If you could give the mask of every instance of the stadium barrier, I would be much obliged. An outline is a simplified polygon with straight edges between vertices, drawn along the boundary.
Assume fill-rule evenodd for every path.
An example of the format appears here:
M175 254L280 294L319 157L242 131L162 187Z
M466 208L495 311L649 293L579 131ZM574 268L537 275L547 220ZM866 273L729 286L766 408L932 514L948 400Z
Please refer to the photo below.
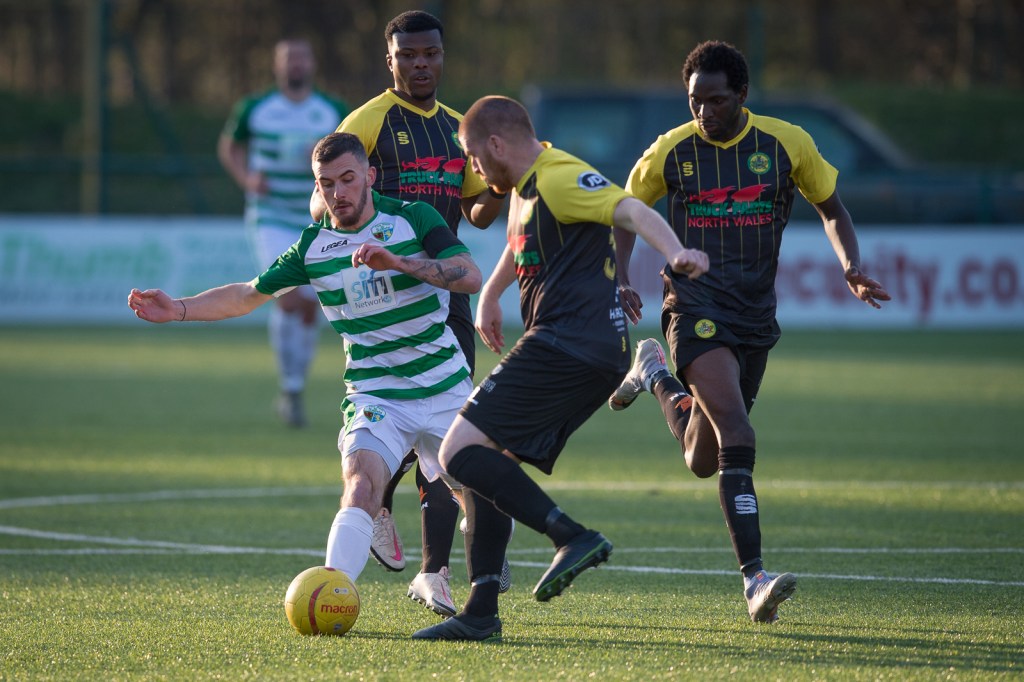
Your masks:
M161 288L177 296L193 294L218 284L251 279L256 272L247 235L240 218L136 217L90 217L55 215L1 215L0 220L0 324L130 324L135 318L125 304L130 287ZM837 262L820 224L792 223L785 232L776 289L780 324L788 328L831 328L854 327L962 329L983 328L1024 328L1024 226L994 228L974 225L934 226L859 226L863 265L895 298L878 312L854 299L847 290ZM646 322L657 325L662 285L658 274L664 261L639 240L631 265L632 281L645 301ZM504 226L497 224L484 232L467 226L460 231L486 277L504 249ZM501 299L506 323L514 327L520 320L515 286ZM266 310L232 322L239 324L263 323Z

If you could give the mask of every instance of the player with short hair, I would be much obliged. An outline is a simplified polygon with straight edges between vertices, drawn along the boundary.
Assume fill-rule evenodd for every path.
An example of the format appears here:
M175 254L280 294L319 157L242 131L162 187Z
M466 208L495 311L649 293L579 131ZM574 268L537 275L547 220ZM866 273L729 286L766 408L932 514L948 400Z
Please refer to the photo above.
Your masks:
M391 19L383 32L388 47L387 64L393 76L393 86L356 109L340 125L337 131L353 133L364 143L371 165L377 172L374 189L384 196L410 201L423 201L437 209L455 235L463 217L476 228L486 228L497 217L505 198L489 188L470 166L457 137L461 114L437 100L437 90L444 70L443 22L425 11L407 11ZM408 587L407 595L445 618L457 612L449 585L449 561L460 505L452 490L440 480L429 482L418 468L416 478L421 504L423 554L420 570ZM416 465L416 454L411 451L386 489L381 509L375 518L372 554L388 570L399 571L405 567L404 550L391 513L395 489L405 472ZM475 368L475 336L468 295L452 293L448 321L468 361L471 373ZM511 588L511 575L506 561L503 570L503 590Z
M660 136L637 162L626 183L629 192L650 206L668 194L670 222L683 245L704 249L710 256L710 270L699 280L681 277L666 267L662 327L679 379L668 370L662 347L654 338L640 341L631 371L608 401L612 410L626 409L642 391L651 391L659 401L673 435L680 441L688 467L700 478L718 474L720 501L743 577L749 615L754 622L775 622L778 605L794 593L797 578L791 573L772 575L763 570L758 502L753 483L756 438L749 417L765 371L768 353L779 339L774 286L782 237L797 190L816 207L852 294L875 308L891 298L879 283L863 273L854 225L836 190L838 171L822 158L806 131L783 121L754 114L743 106L748 95L748 69L742 53L727 42L710 41L699 44L687 57L681 74L688 89L693 120ZM634 323L640 319L641 300L629 286L628 267L634 240L631 234L616 231L624 307Z
M519 465L525 461L549 475L569 436L593 414L620 382L629 365L629 337L617 290L612 224L639 234L666 257L676 272L697 278L706 268L707 256L698 250L684 249L661 216L597 173L589 164L537 140L528 112L518 102L504 97L485 97L471 106L460 125L459 137L475 169L496 190L511 193L506 249L479 296L476 326L486 346L499 353L504 345L500 295L514 281L518 281L525 333L467 401L442 444L440 459L446 471L464 485L469 547L466 555L473 587L462 611L451 619L413 634L413 638L488 641L501 638L501 622L498 616L499 574L512 518L549 537L556 548L555 558L533 591L538 601L547 601L561 593L581 571L606 561L613 547L601 533L586 528L562 511Z
M480 287L481 275L467 249L454 235L434 208L421 202L405 202L380 196L372 187L376 172L370 167L361 141L351 134L331 133L318 143L312 155L317 188L328 207L322 222L308 226L294 244L255 280L218 287L192 297L173 299L160 290L131 290L129 305L140 319L155 322L222 319L243 315L298 286L311 285L332 328L343 338L347 361L344 376L347 391L341 406L345 421L339 437L344 488L341 504L328 537L325 563L357 580L369 557L373 523L385 487L409 450L415 448L428 478L445 476L436 459L441 441L472 386L468 364L446 320L450 292L475 293Z
M307 198L311 181L309 162L310 152L319 139L333 131L349 110L344 103L317 91L312 84L316 65L312 47L306 39L284 39L275 44L273 65L276 87L268 91L250 95L237 102L218 140L218 159L246 195L245 224L254 248L255 260L260 269L267 267L296 240L303 226L307 224ZM290 427L302 427L307 423L302 398L309 367L315 354L317 339L318 302L310 287L301 287L277 299L268 319L269 334L278 369L279 393L276 403L277 413Z

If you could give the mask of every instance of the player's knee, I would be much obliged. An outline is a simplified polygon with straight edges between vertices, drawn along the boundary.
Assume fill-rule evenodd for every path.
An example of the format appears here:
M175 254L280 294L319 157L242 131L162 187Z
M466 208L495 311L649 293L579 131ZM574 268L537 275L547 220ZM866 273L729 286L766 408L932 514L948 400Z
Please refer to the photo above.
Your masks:
M456 480L459 480L459 474L471 460L477 446L473 445L469 445L458 448L444 448L443 446L439 456L439 461L446 474Z
M443 441L438 453L438 461L441 467L446 474L450 474L450 468L452 461L458 457L456 457L462 448L448 446L447 441Z
M691 471L696 477L704 479L714 476L718 471L718 465L717 461L690 461L689 459L687 463Z
M684 455L687 466L696 477L701 478L708 478L716 474L718 470L718 452L684 451Z
M345 452L342 463L342 475L344 486L343 505L360 507L375 515L391 475L384 456L373 450L358 449Z
M479 444L474 437L468 421L457 415L446 435L442 441L438 453L438 460L441 466L446 472L450 473L449 468L454 460L458 459L458 455L466 449Z

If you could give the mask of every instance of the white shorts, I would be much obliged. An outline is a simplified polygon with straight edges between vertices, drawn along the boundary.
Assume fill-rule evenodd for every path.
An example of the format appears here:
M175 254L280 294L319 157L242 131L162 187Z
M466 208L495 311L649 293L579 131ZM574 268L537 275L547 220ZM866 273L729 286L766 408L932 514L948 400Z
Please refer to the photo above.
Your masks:
M342 458L359 449L371 450L382 456L393 477L409 450L416 450L421 471L430 482L440 477L454 489L462 487L443 471L437 459L441 442L472 389L472 381L468 378L445 393L419 400L389 400L358 393L347 396L347 400L356 406L355 414L340 432L338 445Z
M284 228L263 226L254 229L250 232L253 243L253 247L257 266L261 272L268 268L298 240L301 232ZM318 300L316 293L312 286L307 285L295 288L305 299Z

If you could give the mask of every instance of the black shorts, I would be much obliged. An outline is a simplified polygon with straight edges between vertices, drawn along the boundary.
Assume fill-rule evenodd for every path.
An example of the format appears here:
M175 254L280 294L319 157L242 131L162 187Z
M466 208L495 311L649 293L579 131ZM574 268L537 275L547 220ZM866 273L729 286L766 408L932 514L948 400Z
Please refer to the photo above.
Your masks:
M549 475L557 458L570 435L604 404L626 374L597 369L545 343L529 337L523 337L490 374L475 389L460 414L500 446Z
M670 349L670 353L679 378L686 385L685 369L694 359L715 348L726 347L731 349L740 365L740 386L747 413L751 410L760 387L766 368L768 354L780 338L781 330L777 321L758 329L737 331L712 320L684 315L667 309L662 311L662 330Z

